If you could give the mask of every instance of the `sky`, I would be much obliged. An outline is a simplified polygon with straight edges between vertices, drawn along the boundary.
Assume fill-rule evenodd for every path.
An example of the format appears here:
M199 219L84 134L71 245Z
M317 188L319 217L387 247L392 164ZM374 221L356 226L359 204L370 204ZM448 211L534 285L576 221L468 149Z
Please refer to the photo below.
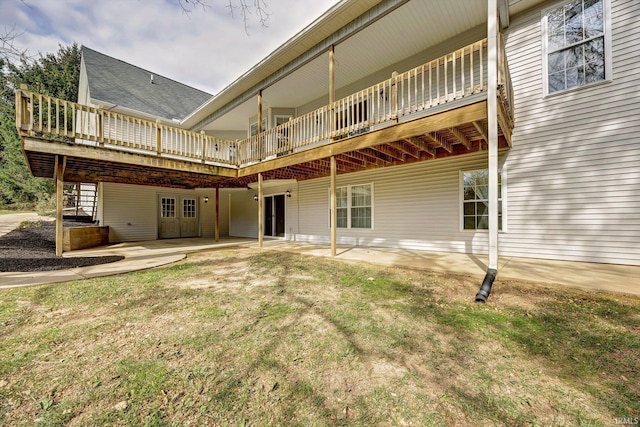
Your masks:
M17 47L28 50L29 55L57 52L59 45L66 46L76 42L113 57L213 94L217 93L336 4L338 0L245 0L250 5L262 1L269 15L265 26L261 25L255 12L249 15L246 29L239 10L230 11L229 2L238 5L240 0L206 0L209 6L205 10L198 8L187 14L183 10L178 0L0 0L0 33L5 34L13 29L18 36L14 42Z

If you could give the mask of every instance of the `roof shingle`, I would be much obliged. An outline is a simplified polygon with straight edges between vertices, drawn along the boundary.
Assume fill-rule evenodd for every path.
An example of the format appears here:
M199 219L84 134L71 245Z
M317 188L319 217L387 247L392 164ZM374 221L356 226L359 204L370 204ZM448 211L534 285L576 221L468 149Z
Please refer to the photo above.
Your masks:
M210 98L210 94L106 55L83 46L82 55L87 73L90 97L94 100L116 105L165 119L183 119Z

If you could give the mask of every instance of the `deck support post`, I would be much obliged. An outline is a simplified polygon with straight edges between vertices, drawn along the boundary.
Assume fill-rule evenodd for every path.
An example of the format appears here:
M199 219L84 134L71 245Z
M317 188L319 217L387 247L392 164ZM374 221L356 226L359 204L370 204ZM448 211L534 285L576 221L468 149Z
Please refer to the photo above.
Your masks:
M56 186L56 227L55 232L56 256L62 256L63 250L63 201L64 179L64 171L66 164L66 156L56 156L55 159L54 171Z
M335 49L334 45L331 45L329 51L329 104L333 104L335 101Z
M262 90L258 90L258 118L257 131L257 135L260 135L265 129L262 128L263 114L263 107ZM257 143L257 148L258 160L262 160L263 156L263 146L262 139L258 136Z
M330 156L331 181L330 185L331 187L330 194L331 194L330 198L331 220L330 229L331 227L331 256L335 258L337 251L337 246L336 242L337 238L337 208L336 185L336 161L335 156Z
M329 118L330 124L330 137L334 137L333 133L335 130L334 109L333 105L335 101L335 46L331 45L329 49L329 110L330 114Z
M220 205L219 200L219 185L216 185L215 190L215 229L214 233L215 241L218 242L219 240L219 225L220 227L219 210Z
M497 90L498 78L498 13L497 0L488 0L487 38L488 42L488 86L487 103L488 135L488 180L489 186L488 190L489 196L489 242L488 269L498 270L498 229L499 225L498 192L498 176L499 172L498 161L498 108L497 104L498 94Z
M263 220L264 216L263 209L263 180L262 173L258 173L258 245L261 249L263 246Z

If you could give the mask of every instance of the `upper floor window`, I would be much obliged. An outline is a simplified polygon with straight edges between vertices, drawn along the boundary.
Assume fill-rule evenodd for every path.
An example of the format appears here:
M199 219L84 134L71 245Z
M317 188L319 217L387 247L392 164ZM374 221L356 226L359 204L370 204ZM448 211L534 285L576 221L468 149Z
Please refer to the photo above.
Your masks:
M608 20L608 6L609 0L570 0L564 2L560 5L546 10L543 14L543 36L545 95L554 93L611 79L611 63L610 32Z

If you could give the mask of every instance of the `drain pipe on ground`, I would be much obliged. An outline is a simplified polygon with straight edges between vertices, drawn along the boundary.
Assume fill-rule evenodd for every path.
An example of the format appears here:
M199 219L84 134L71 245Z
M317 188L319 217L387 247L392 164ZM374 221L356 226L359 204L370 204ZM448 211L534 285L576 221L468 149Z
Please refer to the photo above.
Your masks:
M489 268L484 279L480 288L475 298L475 302L486 303L488 297L491 291L492 286L497 274L497 270L495 269Z

